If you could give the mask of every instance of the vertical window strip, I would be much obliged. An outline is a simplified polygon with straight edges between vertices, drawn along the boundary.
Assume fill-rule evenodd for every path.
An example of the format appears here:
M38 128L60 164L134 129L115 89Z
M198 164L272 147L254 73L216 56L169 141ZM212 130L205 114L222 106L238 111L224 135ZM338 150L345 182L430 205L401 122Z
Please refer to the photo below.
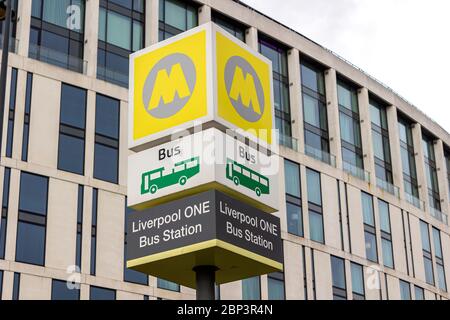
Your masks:
M0 300L2 300L2 295L3 281L3 277L4 273L3 270L0 270Z
M307 176L308 198L309 222L310 226L310 239L316 242L324 244L325 242L323 219L322 199L321 188L321 180L320 173L311 169L307 168L306 172Z
M12 68L11 73L10 97L9 103L8 122L7 134L6 153L6 157L12 158L13 144L14 131L15 109L16 102L17 86L17 77L18 71L16 68Z
M344 191L346 206L347 227L347 234L349 246L349 252L352 253L352 246L351 235L350 220L349 211L348 192L348 187L347 183L344 183Z
M378 253L376 237L375 219L374 214L373 199L372 195L368 194L364 192L361 192L361 196L363 213L363 219L365 238L366 258L371 261L377 263L378 261Z
M29 72L28 74L27 72L26 90L25 105L24 126L23 130L22 153L22 158L21 156L22 161L28 161L28 152L29 136L30 126L31 106L32 92L33 78L33 74Z
M435 285L435 279L434 275L432 258L431 245L430 238L429 227L428 223L424 222L425 221L420 220L420 226L422 242L423 259L424 265L425 274L426 282L431 285Z
M340 181L336 179L337 185L338 205L339 223L340 243L340 249L343 251L345 251L344 239L343 230L343 220L342 209L341 196L341 192Z
M4 171L3 190L2 209L1 213L0 226L0 259L4 259L6 244L6 239L7 223L8 215L9 199L10 181L11 169L5 167Z
M95 276L96 272L96 261L97 239L97 222L98 200L98 189L94 187L93 191L92 206L92 213L91 234L91 249L90 274L94 276Z
M77 216L76 238L76 264L80 270L81 272L82 262L82 232L83 228L82 227L83 221L84 199L84 186L80 185L78 187L78 195Z
M13 283L13 289L12 300L19 300L20 292L20 273L15 272L14 274Z
M432 230L434 246L434 252L436 265L437 277L437 282L438 288L446 292L447 290L445 270L443 256L442 245L440 233L439 229L433 227Z
M405 223L405 214L404 210L401 210L402 222L403 239L405 254L406 265L407 271L407 275L410 276L410 267L408 250L407 243L407 239Z
M302 246L302 257L303 271L304 289L304 300L308 300L308 291L307 280L306 263L306 251L305 246Z
M395 264L393 251L392 240L392 230L391 226L390 215L389 204L379 199L378 198L379 218L380 222L381 238L382 246L383 262L384 266L389 267L387 268L395 269Z
M315 266L315 262L314 249L311 249L311 254L312 272L312 280L313 298L315 300L317 300L316 287L316 283Z
M346 300L347 298L346 276L345 269L345 260L341 258L334 256L330 256L331 264L332 278L332 282L333 300Z
M410 219L410 215L408 211L407 213L407 221L409 237L410 249L411 262L412 270L412 275L414 279L415 277L415 269L414 256L412 242L411 226Z
M48 198L49 178L44 176L29 173L22 171L20 177L19 205L17 225L16 244L16 254L15 261L40 266L45 266L46 237Z

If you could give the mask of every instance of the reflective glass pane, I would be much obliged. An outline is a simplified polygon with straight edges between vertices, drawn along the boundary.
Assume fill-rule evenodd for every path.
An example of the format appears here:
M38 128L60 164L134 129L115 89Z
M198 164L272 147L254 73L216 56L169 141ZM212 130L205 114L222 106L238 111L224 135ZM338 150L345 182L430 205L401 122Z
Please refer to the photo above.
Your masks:
M258 276L242 280L242 299L245 300L260 300L261 298L260 277Z
M61 91L61 109L60 120L62 124L66 124L77 128L84 129L85 127L86 103L86 90L81 89L70 85L63 84Z
M70 0L43 0L43 20L50 23L66 28L68 27L68 21L69 15L67 12L67 10L70 5Z
M336 256L331 256L331 263L332 279L333 287L339 288L345 290L346 290L346 282L345 271L344 260L340 258L334 257Z
M384 239L382 239L382 249L383 259L383 263L386 267L393 268L394 266L393 255L392 246L392 242L388 240Z
M118 179L118 149L109 147L98 143L95 144L94 167L94 178L106 181L113 183L117 183Z
M46 215L47 211L47 201L48 183L48 179L44 177L23 172L21 173L20 188L19 211L29 212L42 215Z
M285 299L284 288L284 282L280 280L269 277L268 278L268 299L271 300L283 300Z
M303 236L303 227L302 214L302 210L300 206L294 205L290 203L286 203L287 209L287 216L288 232L295 235L299 236Z
M116 298L116 294L115 290L103 288L92 286L90 286L90 300L115 300Z
M380 229L385 232L387 233L391 233L390 223L389 208L389 204L381 200L378 200L378 204L380 220Z
M177 284L173 282L158 278L157 281L157 287L163 289L179 292L180 290L180 286Z
M373 203L372 196L366 193L362 192L361 195L362 202L363 218L364 223L368 225L373 226L375 225L374 218Z
M285 160L284 164L285 166L285 183L286 193L295 197L299 198L301 197L300 190L300 169L299 165L294 163L290 161Z
M107 11L107 42L113 45L129 50L131 50L131 33L132 23L131 18L125 16L112 11Z
M59 136L58 159L58 169L82 175L84 174L84 158L85 144L84 140L70 135L60 134Z
M415 300L425 300L424 297L424 289L419 287L415 286Z
M426 251L431 252L431 248L430 244L429 233L428 224L422 221L420 221L420 225L422 242L422 249Z
M351 263L351 267L352 285L352 291L360 295L364 295L365 294L364 289L364 284L363 267L360 265L353 263Z
M306 172L307 174L307 183L308 201L317 205L320 206L322 205L321 190L321 188L320 173L317 172L309 169L308 168Z
M319 104L318 100L311 97L305 94L303 96L304 119L305 122L309 123L309 124L318 128L321 128L321 122Z
M165 23L174 27L180 30L185 31L187 26L186 16L186 4L179 1L173 0L165 0L165 15L164 19Z
M322 243L324 243L323 221L323 216L320 214L310 210L309 213L310 234L310 239L317 242Z
M424 261L425 277L427 283L431 285L434 285L434 274L432 262L430 259L424 257Z
M376 238L374 234L367 232L365 232L365 239L366 257L367 259L373 262L378 262L377 251Z
M79 300L80 294L80 290L75 288L72 288L73 284L67 281L56 280L52 280L52 287L51 300ZM69 289L69 284L71 285Z
M436 267L438 283L439 288L444 291L447 291L446 281L444 267L443 265L437 264Z
M45 227L24 222L18 220L17 231L16 254L16 261L26 263L44 266L45 248Z
M400 292L401 300L411 300L410 284L407 282L400 280Z

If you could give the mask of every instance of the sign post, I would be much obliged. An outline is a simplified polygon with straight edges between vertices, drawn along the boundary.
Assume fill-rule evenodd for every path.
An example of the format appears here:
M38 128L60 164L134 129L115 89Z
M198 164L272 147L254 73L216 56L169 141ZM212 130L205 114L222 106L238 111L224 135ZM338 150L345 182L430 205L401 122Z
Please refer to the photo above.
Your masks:
M130 152L128 159L128 205L136 210L127 217L127 267L131 269L196 289L198 300L211 300L215 298L215 286L260 275L283 270L283 252L279 217L275 216L280 207L278 189L280 164L274 127L274 114L272 86L272 64L269 60L212 23L208 23L132 54L130 60L129 118L128 141Z

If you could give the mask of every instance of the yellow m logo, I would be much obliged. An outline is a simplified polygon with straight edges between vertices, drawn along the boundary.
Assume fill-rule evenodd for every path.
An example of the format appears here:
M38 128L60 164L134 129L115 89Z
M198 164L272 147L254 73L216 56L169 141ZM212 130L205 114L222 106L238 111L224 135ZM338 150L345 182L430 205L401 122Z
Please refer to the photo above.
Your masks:
M191 95L191 93L182 68L180 63L178 63L173 65L170 71L170 74L167 73L167 69L162 69L158 71L155 80L153 89L148 107L148 111L158 107L161 99L162 98L165 105L170 103L174 101L176 92L181 100Z
M244 73L240 66L236 66L234 75L229 95L232 100L238 101L240 95L242 104L248 108L252 103L253 111L261 116L261 107L258 98L257 91L255 85L255 80L253 76L248 72L244 78Z

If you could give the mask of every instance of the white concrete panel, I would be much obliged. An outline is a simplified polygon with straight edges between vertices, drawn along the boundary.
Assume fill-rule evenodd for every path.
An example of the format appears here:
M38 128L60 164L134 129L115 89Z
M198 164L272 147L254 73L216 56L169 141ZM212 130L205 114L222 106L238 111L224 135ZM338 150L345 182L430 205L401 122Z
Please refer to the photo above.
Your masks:
M55 179L49 179L49 191L48 202L46 242L46 266L48 267L66 270L70 266L75 265L76 249L77 208L78 196L78 185Z
M327 175L322 174L321 177L322 199L323 211L324 227L325 241L326 245L330 246L337 249L341 249L341 234L339 216L339 208L337 187L337 183L335 179Z
M286 300L304 300L304 294L303 263L302 250L300 245L287 241L283 241L284 247L284 258L285 256L284 265L285 284Z
M392 242L393 248L394 261L395 269L405 274L407 274L406 256L404 239L402 219L401 210L397 207L390 205L389 207L390 213Z
M314 253L315 279L316 295L317 300L332 300L333 296L332 291L332 277L331 268L330 255L316 250L315 249Z
M57 158L59 131L59 115L60 105L61 83L34 73L33 82L30 125L28 161L34 163L52 168L57 168Z
M46 278L40 277L27 274L21 274L20 279L19 300L51 300L51 278Z
M350 185L347 185L348 208L350 229L350 233L352 253L359 256L364 258L366 257L364 232L363 221L362 207L361 198L361 193L359 189L357 189Z

